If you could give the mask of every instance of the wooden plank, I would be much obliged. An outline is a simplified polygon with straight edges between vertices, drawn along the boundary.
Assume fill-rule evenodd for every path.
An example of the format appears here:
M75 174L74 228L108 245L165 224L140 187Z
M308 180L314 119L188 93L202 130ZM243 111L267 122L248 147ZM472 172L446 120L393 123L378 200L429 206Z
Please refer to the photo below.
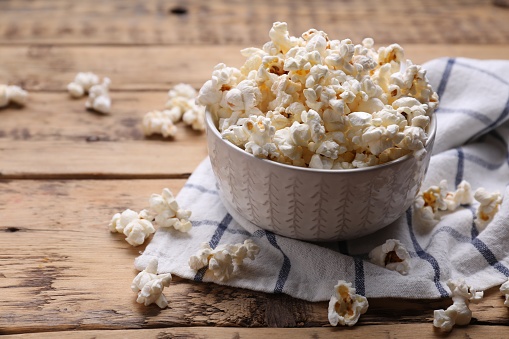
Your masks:
M298 35L311 28L321 29L338 38L351 38L358 41L367 36L373 36L378 42L386 44L396 42L407 43L411 42L456 44L461 43L484 44L488 43L505 44L509 43L509 28L505 11L496 9L490 1L454 0L447 1L431 0L424 3L418 0L394 0L386 2L382 7L377 0L345 1L266 0L253 2L248 0L232 1L225 0L217 1L200 0L163 2L156 0L140 0L127 3L122 0L104 2L99 0L82 2L78 1L50 0L33 2L28 0L5 0L0 2L0 43L7 44L11 43L78 44L135 44L139 45L154 44L260 44L266 41L270 27L274 21L288 21L292 35Z
M228 328L206 327L148 329L138 330L115 330L85 331L33 333L5 336L5 338L19 339L42 338L54 338L56 334L60 338L109 338L113 339L145 338L169 339L178 338L222 339L226 338L239 339L280 338L336 338L347 337L351 339L378 338L394 339L399 338L412 338L417 336L423 339L445 337L441 333L433 329L430 324L400 324L396 325L383 325L332 328L289 328L285 329L265 328ZM489 338L499 338L508 330L507 326L470 326L453 329L452 336L458 338L484 339Z
M183 185L185 180L94 180L47 181L14 180L0 182L0 334L50 331L147 328L174 326L304 327L316 327L327 326L327 302L310 303L283 295L268 294L206 283L197 283L176 277L165 293L171 305L162 311L156 306L145 307L135 303L135 294L128 288L136 273L132 262L144 246L133 248L125 242L121 234L111 234L106 227L113 213L129 208L139 210L146 207L149 195L168 187L176 194ZM449 300L370 299L370 308L357 325L361 326L414 323L424 324L429 333L434 333L431 325L433 309L448 307ZM494 288L487 292L482 304L471 306L474 313L472 324L509 325L502 295Z
M240 45L214 46L149 46L142 48L120 46L67 46L63 47L44 45L2 47L0 77L2 83L19 84L31 91L65 91L67 85L79 71L92 71L101 76L111 77L113 90L159 90L166 91L172 86L181 82L188 83L199 89L203 83L210 78L213 67L218 63L223 62L229 66L240 67L245 60L238 51L253 44L242 44ZM459 56L484 59L509 59L509 44L503 45L439 45L403 44L407 57L416 63L422 63L435 58L447 56Z
M20 109L11 108L0 111L0 178L80 178L107 177L156 178L188 176L207 155L205 133L195 131L179 122L176 138L166 139L157 136L145 137L142 131L141 122L145 113L151 109L163 109L167 97L165 92L112 92L112 114L102 115L84 110L84 100L72 100L64 93L37 93L33 92L27 107Z

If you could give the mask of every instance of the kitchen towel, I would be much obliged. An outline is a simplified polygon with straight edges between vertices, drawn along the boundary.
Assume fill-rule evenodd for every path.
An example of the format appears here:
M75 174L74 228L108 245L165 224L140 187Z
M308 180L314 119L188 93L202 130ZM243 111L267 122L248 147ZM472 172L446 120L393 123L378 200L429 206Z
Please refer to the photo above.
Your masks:
M446 284L448 279L464 278L467 283L481 290L503 283L509 275L509 169L508 164L509 120L509 61L490 60L485 61L462 58L444 58L430 61L422 66L428 70L427 76L440 97L440 106L436 113L438 126L433 154L423 188L438 184L445 178L452 192L463 179L471 184L473 191L481 186L490 192L499 191L504 198L500 210L486 229L480 231L473 222L478 202L443 214L441 221L434 227L422 225L415 219L411 208L391 225L375 233L356 240L328 243L312 243L283 237L248 224L230 208L226 208L220 197L209 159L205 159L194 172L176 198L180 206L192 210L192 229L188 234L169 229L159 229L142 255L135 260L137 270L143 270L152 258L159 259L159 272L167 272L196 281L205 281L272 293L283 293L310 301L324 301L329 299L338 280L345 280L353 283L358 293L370 297L433 298L447 297L450 292ZM221 283L207 268L196 272L188 266L190 256L196 254L203 242L208 242L212 248L222 244L240 243L251 238L261 249L255 260L244 259L244 264L236 270L230 280ZM399 239L410 252L410 270L407 276L369 263L368 254L375 246L382 244L388 239Z

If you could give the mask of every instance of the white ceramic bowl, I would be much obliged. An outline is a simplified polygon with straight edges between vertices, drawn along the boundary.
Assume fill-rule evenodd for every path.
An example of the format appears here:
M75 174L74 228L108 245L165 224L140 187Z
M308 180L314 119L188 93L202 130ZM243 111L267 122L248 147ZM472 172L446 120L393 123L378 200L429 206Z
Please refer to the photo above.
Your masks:
M211 113L207 111L206 117L208 148L213 170L217 179L222 198L243 217L262 228L280 235L303 240L320 241L346 240L363 236L374 232L392 223L408 209L418 192L428 166L435 137L436 125L436 116L432 116L426 148L428 152L420 162L411 154L384 164L366 168L343 170L326 170L303 168L257 158L222 138Z

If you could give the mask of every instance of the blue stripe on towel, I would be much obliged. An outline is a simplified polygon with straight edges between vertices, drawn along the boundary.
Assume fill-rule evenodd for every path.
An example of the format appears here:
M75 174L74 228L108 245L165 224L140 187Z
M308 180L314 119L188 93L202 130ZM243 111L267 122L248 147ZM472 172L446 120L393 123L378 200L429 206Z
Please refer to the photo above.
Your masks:
M474 70L490 76L491 77L498 80L499 81L504 84L509 85L509 82L502 78L496 74L481 68L459 61L457 61L456 64L457 65L467 68L471 70Z
M434 271L434 277L433 281L441 296L442 297L447 297L448 294L440 282L440 268L438 263L436 259L431 255L423 250L419 244L416 238L413 230L412 221L412 212L410 207L406 212L407 222L408 227L412 242L417 254L420 258L425 260L429 262L432 267Z
M467 140L467 144L468 143L493 129L502 123L509 115L509 96L508 98L504 107L504 108L500 114L497 119L477 133L475 134Z
M278 275L278 278L275 285L274 293L282 293L285 284L290 272L291 268L291 263L289 258L282 250L278 244L276 238L275 234L269 231L265 231L265 234L270 244L281 252L283 256L283 264Z
M215 195L218 195L218 191L216 190L212 190L208 189L203 186L189 183L187 183L183 186L186 188L196 189L197 190L203 193L207 193Z
M355 257L354 256L355 276L355 285L356 293L360 295L365 296L365 282L364 269L363 260L359 258Z
M449 58L446 65L442 78L438 87L437 92L439 99L441 98L444 92L451 74L452 69L454 64L455 64L455 59L453 58Z
M486 125L490 125L493 121L489 117L480 112L468 109L463 109L459 108L457 109L453 108L439 107L436 112L436 113L440 114L441 113L457 113L466 115L471 117L481 122Z
M209 242L209 246L213 249L215 249L219 243L222 237L232 220L232 216L228 213L227 213L223 220L218 224L216 229ZM207 266L199 270L196 274L193 280L199 282L201 282L205 273L207 270Z
M460 184L463 179L464 171L464 153L461 147L456 148L458 155L457 171L455 181L455 187L456 187Z
M474 238L471 242L474 247L480 252L488 263L496 269L507 277L509 277L509 269L499 262L496 258L494 254L488 247L485 243L478 238Z

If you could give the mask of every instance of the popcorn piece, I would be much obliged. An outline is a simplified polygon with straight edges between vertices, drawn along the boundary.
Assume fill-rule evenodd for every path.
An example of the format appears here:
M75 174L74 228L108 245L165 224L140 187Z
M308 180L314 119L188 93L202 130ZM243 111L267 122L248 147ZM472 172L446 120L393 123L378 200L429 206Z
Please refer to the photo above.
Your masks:
M155 134L160 134L164 137L174 137L177 132L177 127L174 125L172 116L170 110L165 110L163 111L153 111L149 112L144 116L142 124L143 131L145 135L149 136Z
M447 210L448 206L445 199L447 195L447 180L442 180L438 186L432 186L427 190L423 192L418 194L414 202L414 206L416 210L418 216L424 221L434 223L440 219L436 213L440 210Z
M501 293L505 294L505 298L504 305L508 307L509 307L509 278L506 282L501 285L500 290Z
M407 250L399 240L393 239L388 239L384 244L374 248L369 254L370 261L375 264L379 266L387 268L387 269L396 271L403 275L407 275L410 268L409 259L410 261L410 256Z
M125 228L130 222L139 218L139 217L138 213L132 210L128 209L127 209L121 213L116 213L113 217L109 224L109 228L111 232L114 232L123 233Z
M105 114L109 113L111 108L111 100L109 96L109 88L111 81L109 78L105 77L102 83L93 85L89 90L89 95L85 105L86 109L91 109L97 112Z
M172 227L181 232L187 232L192 228L192 224L189 220L192 211L182 209L180 208L171 191L167 188L163 189L162 195L154 194L149 199L150 208L143 214L152 217L160 227Z
M28 92L22 89L21 87L13 85L9 86L10 85L0 85L0 108L5 107L10 103L15 103L23 107L26 103L28 98Z
M495 215L499 210L499 208L502 202L502 197L499 192L489 193L482 187L475 190L474 197L480 204L477 209L475 222L477 226L480 230L484 230L491 221Z
M352 288L352 284L342 280L339 280L337 285L334 286L334 293L330 300L328 310L328 318L331 325L336 327L338 324L352 326L356 324L361 314L364 314L367 310L369 305L367 299L363 296L355 294L356 290Z
M464 180L459 183L455 192L448 192L444 199L447 205L448 210L452 211L459 207L459 205L470 205L473 201L472 197L471 188L470 184Z
M247 239L241 244L231 244L220 246L213 250L208 243L203 243L197 254L190 257L189 262L190 269L198 270L204 267L208 267L219 280L224 281L230 278L234 270L234 266L241 266L246 257L252 260L259 254L260 249L251 239Z
M300 37L289 36L286 22L275 22L269 33L270 40L261 48L248 48L240 51L247 59L240 70L220 63L214 68L211 78L201 87L196 103L207 106L211 113L220 118L218 128L224 139L259 157L300 166L329 169L336 169L372 166L390 161L410 153L420 157L424 156L430 119L438 103L438 97L429 84L425 70L405 59L402 47L395 44L375 50L373 40L368 38L356 46L350 39L331 40L326 33L311 28ZM243 129L247 121L262 123L256 131ZM348 157L339 157L349 151Z
M124 235L126 235L126 241L133 246L137 246L143 244L145 240L152 234L155 233L155 229L150 221L143 219L138 218L133 220L128 224L125 227L123 231Z
M93 73L89 72L79 72L75 77L74 81L68 84L67 88L69 93L72 97L77 98L81 97L87 93L88 93L92 86L99 84L99 77Z
M115 232L122 233L127 236L126 241L133 246L137 246L143 244L146 238L156 231L155 230L150 220L142 218L142 214L129 209L127 209L121 213L116 213L113 217L109 224L109 228L111 232Z
M172 123L176 123L182 118L185 124L190 125L194 130L203 131L205 128L205 107L195 103L197 93L193 87L187 84L180 83L173 87L168 93L168 100L166 103L167 110L163 111L167 117L171 119Z
M477 303L483 298L483 291L477 291L468 285L461 279L457 280L449 280L447 284L451 291L451 295L453 302L453 304L445 310L442 309L434 311L434 318L433 325L445 332L450 332L455 324L460 325L469 325L472 315L472 313L469 308L470 302Z
M147 266L145 270L141 271L133 280L131 287L134 293L138 293L137 302L146 306L154 303L161 308L167 308L168 303L163 293L162 294L164 288L169 286L172 279L171 273L163 274L157 274L158 263L157 259L152 259Z

